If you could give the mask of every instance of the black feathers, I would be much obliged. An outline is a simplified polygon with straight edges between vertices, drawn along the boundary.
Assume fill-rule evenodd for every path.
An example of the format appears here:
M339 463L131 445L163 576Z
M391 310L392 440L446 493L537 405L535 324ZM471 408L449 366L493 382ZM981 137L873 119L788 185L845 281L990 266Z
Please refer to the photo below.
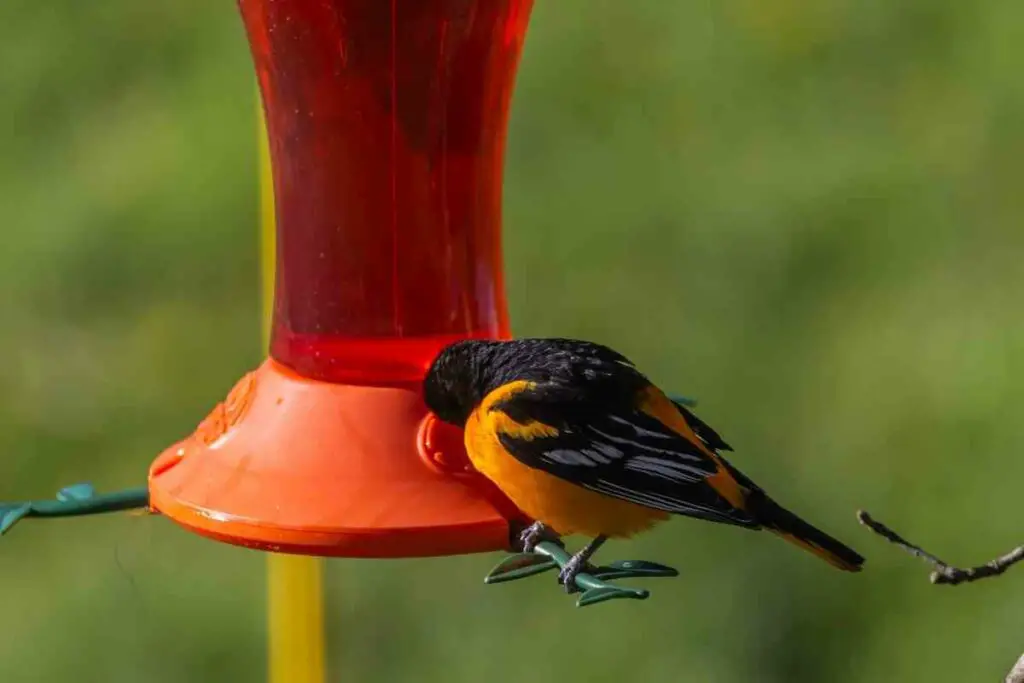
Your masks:
M708 484L707 479L718 472L718 465L696 445L683 438L654 417L636 408L633 401L587 401L587 391L577 386L566 387L555 383L543 383L517 393L489 408L504 413L520 426L538 422L557 430L553 435L535 436L514 429L497 433L500 443L514 457L527 465L597 492L651 508L713 521L751 527L757 526L752 517L731 505Z
M442 350L430 367L424 382L424 396L427 406L441 419L462 427L474 408L494 389L513 381L524 380L540 383L553 383L563 387L580 387L580 400L588 403L621 402L649 383L627 358L607 347L589 342L558 338L526 338L508 341L468 340L455 343Z
M754 528L757 524L746 512L731 505L707 482L720 468L697 444L692 443L638 407L638 400L652 385L626 357L602 345L569 339L523 339L506 342L461 342L443 351L433 365L424 386L428 405L439 417L462 425L471 412L494 390L521 380L531 384L486 407L504 414L516 425L539 423L557 431L553 436L538 436L511 430L497 433L498 440L511 456L527 465L605 495L668 512ZM729 448L717 433L686 411L683 415L709 449Z
M710 449L716 451L732 451L733 449L711 428L690 411L687 407L677 402L673 402L695 433L704 443Z

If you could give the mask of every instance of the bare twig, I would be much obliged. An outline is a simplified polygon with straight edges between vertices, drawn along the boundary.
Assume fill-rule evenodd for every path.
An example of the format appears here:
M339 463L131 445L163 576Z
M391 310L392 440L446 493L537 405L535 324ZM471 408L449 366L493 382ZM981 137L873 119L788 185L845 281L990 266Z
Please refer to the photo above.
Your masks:
M875 533L901 548L908 553L924 560L935 568L929 577L933 584L957 585L999 575L1015 564L1024 560L1024 546L1019 547L987 563L971 568L963 569L952 566L918 546L908 541L884 524L874 519L865 511L861 510L856 514L859 522ZM1024 656L1021 657L1006 678L1004 683L1024 683Z
M1024 546L1020 546L1001 556L982 565L966 569L952 566L918 546L908 541L882 523L874 519L865 511L858 511L857 515L859 522L875 533L898 546L908 553L924 560L935 568L929 578L933 584L957 585L999 575L1015 564L1024 560Z

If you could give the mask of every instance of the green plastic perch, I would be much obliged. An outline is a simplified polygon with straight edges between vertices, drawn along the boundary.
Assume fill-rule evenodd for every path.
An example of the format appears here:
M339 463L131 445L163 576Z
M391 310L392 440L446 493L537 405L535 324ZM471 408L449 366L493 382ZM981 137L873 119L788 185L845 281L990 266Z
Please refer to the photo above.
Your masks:
M576 603L577 607L583 607L614 599L629 599L642 600L650 597L648 590L606 584L606 580L622 578L678 577L678 571L672 567L645 561L628 560L614 562L608 565L589 569L578 573L574 581L581 594ZM485 583L492 584L527 578L556 568L561 569L569 562L571 555L562 547L549 541L538 543L533 552L514 554L504 559L485 577Z
M7 533L17 522L28 517L68 517L145 508L149 506L148 490L144 487L134 488L106 494L98 494L92 485L85 483L79 483L61 489L55 499L7 503L0 503L0 535Z

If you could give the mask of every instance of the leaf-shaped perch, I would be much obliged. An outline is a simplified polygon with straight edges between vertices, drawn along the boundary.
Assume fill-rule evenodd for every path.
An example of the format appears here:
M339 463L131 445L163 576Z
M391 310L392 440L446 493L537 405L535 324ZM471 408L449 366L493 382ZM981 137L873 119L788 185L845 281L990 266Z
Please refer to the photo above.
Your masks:
M89 483L79 483L63 488L58 492L55 500L45 500L4 503L0 502L0 535L7 533L16 523L27 517L59 517L80 516L136 509L149 507L148 489L144 487L134 488L106 494L98 494Z
M606 582L610 579L627 578L672 577L678 576L678 571L671 567L651 562L630 560L616 562L579 573L575 579L576 588L582 592L576 603L577 607L583 607L614 599L647 599L650 594L648 590L617 586ZM502 560L485 578L485 583L493 584L526 578L555 569L562 569L572 557L564 548L546 541L538 544L533 553L516 553Z

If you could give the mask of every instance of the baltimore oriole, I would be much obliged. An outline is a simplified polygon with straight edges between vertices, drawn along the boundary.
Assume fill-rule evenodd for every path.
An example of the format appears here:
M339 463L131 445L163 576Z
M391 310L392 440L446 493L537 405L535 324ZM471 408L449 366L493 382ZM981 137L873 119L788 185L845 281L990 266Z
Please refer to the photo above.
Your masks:
M860 571L864 559L855 551L786 510L723 458L719 451L732 450L714 430L651 383L628 358L604 346L580 340L535 338L506 341L462 340L443 349L434 360L424 380L424 399L438 419L464 428L467 453L475 468L498 486L521 511L535 521L519 538L527 552L543 539L558 541L562 535L583 534L593 539L562 570L558 579L571 592L575 575L587 566L592 555L609 538L627 538L676 514L753 529L767 529L845 571Z

